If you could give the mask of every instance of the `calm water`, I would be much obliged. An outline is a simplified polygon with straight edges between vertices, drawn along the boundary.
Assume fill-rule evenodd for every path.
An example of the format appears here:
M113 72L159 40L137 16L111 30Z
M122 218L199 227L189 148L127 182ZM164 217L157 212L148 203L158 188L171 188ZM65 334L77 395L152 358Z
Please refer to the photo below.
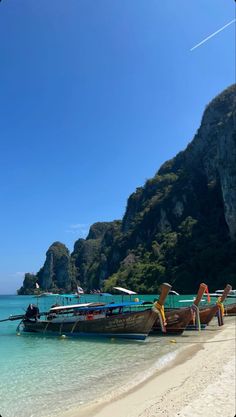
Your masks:
M86 404L114 390L125 390L129 384L135 384L143 379L175 357L178 346L170 343L170 339L166 338L149 337L145 342L140 342L115 339L64 339L26 334L16 335L17 322L5 322L0 324L0 416L5 417L45 417L58 415L63 411L76 406ZM0 319L7 317L11 314L19 314L24 312L24 308L36 300L28 296L0 296ZM55 300L50 297L41 299L41 310L52 304ZM97 300L98 296L88 296L86 301ZM153 300L153 296L149 297L144 298ZM184 298L191 299L192 295Z

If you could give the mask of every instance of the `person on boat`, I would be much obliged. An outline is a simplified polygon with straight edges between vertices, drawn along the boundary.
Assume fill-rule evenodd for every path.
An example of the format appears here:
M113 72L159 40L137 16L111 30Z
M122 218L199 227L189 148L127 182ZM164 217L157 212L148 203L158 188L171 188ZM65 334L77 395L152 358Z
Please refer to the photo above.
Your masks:
M57 317L58 313L55 311L51 312L49 312L48 316L47 314L47 318L48 320L52 320L52 319ZM52 304L51 309L55 307L59 307L61 305L57 303L54 304L53 305Z
M110 307L107 311L106 316L112 316L113 312L111 308Z
M39 308L35 305L31 303L28 307L26 311L26 315L25 313L26 318L30 320L30 319L34 319L36 322L40 316L39 313Z

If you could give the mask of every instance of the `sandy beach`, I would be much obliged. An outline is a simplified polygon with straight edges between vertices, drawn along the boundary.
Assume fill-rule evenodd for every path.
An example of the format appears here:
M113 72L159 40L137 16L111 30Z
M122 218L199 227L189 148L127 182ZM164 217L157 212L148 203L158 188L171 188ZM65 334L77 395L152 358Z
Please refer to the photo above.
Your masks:
M235 403L235 337L236 317L226 318L224 327L214 329L210 327L195 338L193 343L189 344L184 337L173 339L181 346L177 357L166 367L141 384L125 393L116 397L102 399L101 403L96 403L83 409L78 409L65 413L62 417L160 417L210 417L215 416L234 417L236 412Z

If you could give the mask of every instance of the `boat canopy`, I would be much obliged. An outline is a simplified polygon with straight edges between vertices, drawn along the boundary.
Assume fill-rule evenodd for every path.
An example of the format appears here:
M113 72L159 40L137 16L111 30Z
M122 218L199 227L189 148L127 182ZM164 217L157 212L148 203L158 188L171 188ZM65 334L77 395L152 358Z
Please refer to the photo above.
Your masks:
M228 295L235 295L236 297L236 290L232 289L230 290ZM215 293L217 295L222 295L224 292L224 290L216 290Z
M178 300L179 303L191 302L195 300L196 299L186 299L182 300ZM207 300L202 299L201 302L205 302Z
M99 293L100 296L112 296L112 294L108 293Z
M181 295L177 292L173 290L170 290L169 293L169 295L179 295L177 296Z
M50 311L66 310L71 309L78 308L82 308L94 305L94 303L86 303L82 304L75 304L71 305L57 306L51 308Z
M133 295L138 293L135 292L121 287L112 287L115 289L121 292L125 293L129 295Z
M107 304L103 306L102 309L106 309L124 307L141 306L143 306L143 302L134 302L136 301L132 302L132 301L130 302L114 303ZM97 307L97 309L100 309L101 307Z
M78 300L78 294L58 294L58 297L63 298L77 298Z
M111 309L129 307L136 306L143 306L143 302L126 302L122 303L112 303L108 304L100 303L94 303L78 304L63 306L59 306L51 308L50 311L53 312L64 310L64 311L73 309L80 310L86 310L84 311L91 310L104 310Z
M106 304L102 306L91 307L82 308L82 310L91 310L91 309L95 311L98 310L107 310L119 308L123 308L138 307L145 307L142 302L125 302L123 303L114 303Z

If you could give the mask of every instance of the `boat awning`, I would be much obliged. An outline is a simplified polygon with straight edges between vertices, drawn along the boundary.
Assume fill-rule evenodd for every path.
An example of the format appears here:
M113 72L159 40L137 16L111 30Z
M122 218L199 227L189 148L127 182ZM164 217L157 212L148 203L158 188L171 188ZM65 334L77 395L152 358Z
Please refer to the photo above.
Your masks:
M93 306L91 305L80 309L86 311L92 310L94 311L101 310L112 310L120 308L125 308L138 307L145 308L145 307L142 302L127 302L123 303L114 303L106 304L99 306L100 305Z
M108 293L99 293L100 296L112 296L112 294Z
M58 297L61 298L77 298L78 300L78 294L59 294Z
M121 287L112 287L115 289L121 292L123 292L129 295L133 295L138 293L135 292Z
M188 299L184 300L178 300L179 303L190 302L192 302L196 299ZM207 300L202 299L201 302L205 302Z
M113 303L107 304L102 308L112 308L127 307L131 307L135 306L135 307L139 306L143 306L143 302L134 302L130 301L132 302L117 303Z
M83 308L88 307L94 305L94 303L86 303L82 304L77 304L61 306L52 307L50 310L51 311L65 310L77 308Z
M74 309L83 310L85 311L90 310L103 310L121 308L133 307L133 306L137 307L142 306L143 308L143 302L127 302L123 303L112 303L108 304L100 303L92 303L78 304L54 307L50 309L50 312L63 311Z

